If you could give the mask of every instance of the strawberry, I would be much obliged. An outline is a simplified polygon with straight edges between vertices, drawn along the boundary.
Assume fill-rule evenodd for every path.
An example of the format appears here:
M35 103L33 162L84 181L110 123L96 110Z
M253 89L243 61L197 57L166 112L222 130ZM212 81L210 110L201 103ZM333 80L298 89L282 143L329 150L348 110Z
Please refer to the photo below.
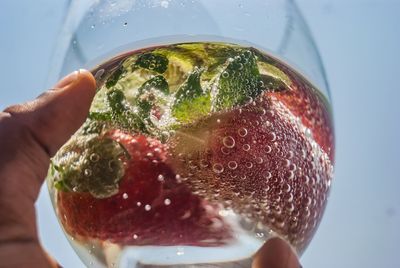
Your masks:
M334 141L331 117L324 98L301 76L279 61L255 49L229 45L194 43L150 49L132 57L118 58L119 62L113 62L102 88L105 98L91 113L88 120L73 142L58 153L56 158L54 186L60 190L57 195L58 211L66 230L71 234L82 239L93 238L122 244L143 245L175 245L179 244L205 246L222 245L232 238L232 229L218 214L224 215L215 204L234 211L242 220L242 227L261 237L271 229L284 238L300 253L310 241L322 216L331 182L334 157ZM140 86L143 78L149 79Z
M286 69L286 73L292 81L291 85L291 89L283 92L269 92L268 94L277 98L281 102L296 116L300 117L304 126L310 129L313 134L315 140L329 156L332 162L334 162L334 144L333 125L331 115L326 111L328 106L318 94L320 94L316 90L311 88L308 84L302 83L297 75L294 75L292 71ZM285 68L282 64L281 68Z
M214 202L220 202L240 215L256 223L259 222L286 238L301 252L308 243L314 233L323 213L332 175L332 164L328 154L323 149L315 140L310 130L276 97L266 92L255 101L239 108L217 113L212 116L178 131L170 143L175 158L180 159L174 163L176 170L185 178L185 182L195 191L201 193L205 199Z
M106 240L119 244L142 245L186 245L209 246L220 245L232 238L231 230L218 214L218 207L210 204L192 193L186 185L182 184L179 177L166 162L167 152L167 147L157 140L140 135L133 136L120 130L114 130L106 134L107 137L121 144L129 155L122 158L125 173L119 183L117 193L105 198L96 198L91 193L62 191L57 192L57 206L61 221L66 231L73 236L84 240L88 238Z

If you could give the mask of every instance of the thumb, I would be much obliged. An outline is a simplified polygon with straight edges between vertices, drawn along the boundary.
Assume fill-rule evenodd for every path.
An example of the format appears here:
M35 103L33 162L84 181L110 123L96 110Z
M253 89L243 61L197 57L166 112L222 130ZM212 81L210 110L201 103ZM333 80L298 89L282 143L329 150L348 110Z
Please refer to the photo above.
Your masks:
M264 245L258 252L254 257L252 265L252 268L301 268L301 266L296 255L287 243L281 239L276 237L269 240Z
M90 72L82 70L71 74L58 83L54 89L48 91L32 101L23 104L11 106L2 113L0 111L0 173L1 183L12 189L6 191L4 187L0 189L0 194L22 194L19 189L25 189L25 195L35 200L47 171L50 159L55 153L84 122L96 90L96 82Z
M84 122L87 116L90 105L95 94L96 83L94 78L89 71L81 70L72 73L59 82L54 89L50 90L43 94L33 101L20 105L16 105L6 109L5 112L10 114L12 118L18 122L18 124L28 128L32 135L49 157L53 156L56 152Z
M0 258L0 263L9 263L13 267L10 263L26 264L30 263L33 265L21 265L17 267L44 267L45 258L39 245L37 236L34 204L47 171L50 159L56 152L84 122L96 90L96 82L90 72L81 70L69 75L56 85L56 89L50 90L32 101L7 108L4 112L0 112ZM20 259L20 248L29 248L28 252ZM18 256L18 258L8 257L9 256Z

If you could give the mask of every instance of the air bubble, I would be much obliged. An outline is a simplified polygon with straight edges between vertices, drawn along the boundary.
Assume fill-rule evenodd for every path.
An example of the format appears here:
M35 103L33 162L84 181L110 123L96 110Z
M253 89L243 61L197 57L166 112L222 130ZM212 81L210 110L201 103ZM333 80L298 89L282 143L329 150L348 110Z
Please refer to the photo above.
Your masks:
M246 128L241 128L238 130L238 134L242 137L245 137L248 133L248 132Z
M214 164L213 167L213 171L218 174L222 173L224 170L224 169L223 165L222 165L218 163L216 164Z
M164 177L161 173L159 176L158 174L157 180L161 182L165 181L164 180Z
M179 246L176 253L179 257L180 256L184 255L184 248L180 247Z
M242 148L243 148L244 151L249 151L250 149L250 145L248 144L244 144Z
M146 206L145 204L145 209L146 211L150 211L151 209L151 205L147 204Z
M290 185L286 183L283 187L284 191L288 193L291 191L291 186Z
M128 195L129 194L125 193L122 195L123 199L126 199L124 200L128 199Z
M164 204L167 206L171 204L171 200L167 198L167 199L164 200Z
M208 161L204 159L203 158L200 162L200 166L204 168L208 167L209 165Z
M226 147L221 147L221 151L223 154L228 155L230 152L228 148Z
M256 233L256 237L259 238L263 238L264 237L264 233Z
M235 141L233 137L229 136L223 138L223 143L225 147L229 148L233 148L235 145Z
M293 172L296 171L297 167L294 163L291 163L289 166L289 170Z
M88 169L86 169L84 170L84 174L86 177L90 177L92 174L92 170Z
M312 133L310 129L308 128L306 128L305 133L306 137L311 138L312 138Z
M273 142L274 141L276 140L276 136L275 132L270 132L269 135L269 140Z
M112 171L110 172L114 171L115 160L111 160L108 162L108 165L109 171Z
M289 180L295 179L294 178L294 172L290 171L288 171L287 173L286 171L285 178Z
M169 1L165 0L164 0L162 1L161 1L160 5L162 6L160 7L167 8L169 7Z
M100 156L98 154L94 153L90 155L90 160L93 162L98 162L100 160Z
M141 202L137 202L136 205L139 207L142 205Z
M286 168L287 167L288 168L289 167L291 163L290 160L286 159L283 161L283 162Z
M266 147L266 152L267 154L271 153L272 149L272 147L268 145Z
M231 161L228 163L228 167L232 170L235 170L238 166L238 165L236 161Z
M134 240L138 239L138 235L136 234L134 234L133 237L133 239L136 239Z

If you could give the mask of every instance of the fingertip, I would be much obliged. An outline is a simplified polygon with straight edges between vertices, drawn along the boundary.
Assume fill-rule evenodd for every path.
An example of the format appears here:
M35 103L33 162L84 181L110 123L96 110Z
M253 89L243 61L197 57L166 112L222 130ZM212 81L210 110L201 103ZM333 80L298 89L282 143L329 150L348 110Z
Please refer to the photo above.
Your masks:
M94 77L90 71L84 69L80 69L78 72L78 80L79 84L86 86L84 87L95 92L97 85L96 81Z
M75 72L76 74L76 79L66 85L58 91L59 96L63 96L65 101L70 101L70 105L65 107L79 106L77 108L86 110L90 108L89 107L96 93L96 87L97 89L96 81L93 75L88 71L83 69L79 69L81 70ZM68 79L72 74L62 80Z
M299 268L301 267L296 254L292 249L288 243L281 239L277 237L275 237L266 242L263 246L257 253L254 257L252 268Z
M56 89L66 89L75 88L77 87L81 89L82 88L91 91L95 91L96 87L96 81L93 75L88 71L84 69L79 69L81 70L75 71L66 76L57 83L54 87Z

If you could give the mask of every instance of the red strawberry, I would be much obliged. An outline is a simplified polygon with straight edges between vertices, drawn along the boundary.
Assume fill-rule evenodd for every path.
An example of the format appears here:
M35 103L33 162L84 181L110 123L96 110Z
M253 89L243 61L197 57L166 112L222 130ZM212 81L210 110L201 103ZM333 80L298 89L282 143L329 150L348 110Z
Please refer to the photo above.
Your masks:
M309 85L304 83L302 79L292 71L283 65L279 67L284 69L292 82L290 90L274 92L269 92L268 95L276 97L281 102L296 116L300 117L304 125L311 130L315 140L329 156L332 162L334 162L334 143L333 124L331 116L327 109L327 103L324 103L323 99L319 96L315 89L312 89Z
M117 130L108 135L124 146L131 158L125 162L125 174L120 183L118 194L102 199L95 198L89 193L58 192L57 199L58 213L67 232L74 236L82 239L91 238L106 240L120 244L143 245L186 245L209 246L220 245L232 238L231 229L222 220L218 213L218 207L211 205L192 193L188 187L181 183L179 178L166 162L167 148L158 141L141 135L134 136Z
M315 140L310 131L305 127L301 118L299 119L276 97L265 94L255 102L234 110L217 114L185 129L180 130L171 142L175 157L181 159L175 162L176 169L182 176L189 177L186 181L194 190L200 193L209 201L222 202L244 218L248 218L256 224L260 222L285 237L300 251L304 249L314 233L323 213L332 175L332 163L327 153Z

